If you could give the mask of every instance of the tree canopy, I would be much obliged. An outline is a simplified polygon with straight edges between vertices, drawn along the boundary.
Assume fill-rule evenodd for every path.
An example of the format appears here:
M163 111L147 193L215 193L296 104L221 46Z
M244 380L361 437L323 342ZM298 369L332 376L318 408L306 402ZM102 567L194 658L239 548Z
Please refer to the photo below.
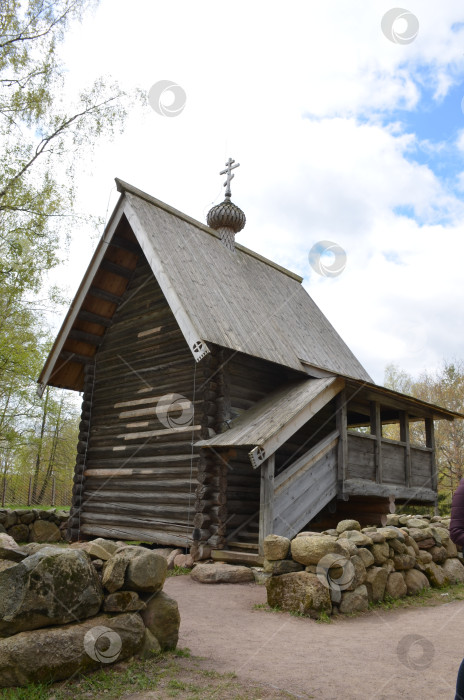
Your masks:
M39 448L35 440L41 429L44 407L35 397L35 382L50 343L46 313L56 309L56 299L44 287L45 276L60 261L70 226L76 222L74 209L75 175L81 158L88 155L100 136L124 125L126 94L108 79L99 78L82 93L70 96L66 81L66 70L60 59L59 48L72 24L98 5L98 0L0 0L0 344L0 465L3 469L28 468L33 471L38 463L29 448ZM46 425L60 404L61 399L50 395ZM70 403L60 414L73 412ZM29 465L23 457L29 453ZM57 421L63 426L67 421Z

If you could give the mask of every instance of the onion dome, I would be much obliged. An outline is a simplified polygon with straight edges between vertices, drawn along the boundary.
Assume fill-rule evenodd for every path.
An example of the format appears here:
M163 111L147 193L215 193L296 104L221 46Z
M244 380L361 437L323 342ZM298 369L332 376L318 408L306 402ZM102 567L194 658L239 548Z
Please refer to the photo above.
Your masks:
M227 177L224 185L226 189L225 194L225 198L223 202L215 206L208 212L207 219L207 224L218 232L224 245L233 251L235 248L235 235L245 227L246 219L244 212L237 206L231 202L231 196L230 183L234 176L232 170L240 166L230 157L226 163L226 168L220 172L220 176L226 174Z
M208 212L207 219L207 225L216 230L226 227L232 229L234 233L237 233L243 229L246 222L246 218L244 212L232 202L227 196L223 202L215 206Z

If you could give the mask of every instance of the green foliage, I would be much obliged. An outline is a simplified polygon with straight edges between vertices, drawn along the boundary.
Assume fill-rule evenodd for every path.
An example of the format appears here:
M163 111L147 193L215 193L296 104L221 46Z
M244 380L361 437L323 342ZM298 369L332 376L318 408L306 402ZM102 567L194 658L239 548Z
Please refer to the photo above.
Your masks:
M34 495L39 502L45 485L52 475L59 476L63 470L72 475L77 432L77 410L70 398L50 392L45 403L35 396L35 382L50 347L48 320L60 299L58 290L44 291L47 273L59 263L70 231L79 218L74 211L74 177L79 158L89 153L99 137L123 126L125 111L125 93L108 78L100 78L79 95L72 95L65 81L66 71L59 58L59 47L72 23L80 21L85 13L98 4L98 0L2 0L0 18L0 475L34 474Z
M459 413L464 413L464 360L444 361L441 368L435 372L424 372L416 379L393 365L386 367L384 386ZM438 470L439 505L441 515L449 514L451 496L464 474L464 421L457 419L453 421L442 420L435 423L436 458ZM412 444L425 444L423 424L410 423L410 436ZM399 440L398 426L389 426L384 429L384 436Z

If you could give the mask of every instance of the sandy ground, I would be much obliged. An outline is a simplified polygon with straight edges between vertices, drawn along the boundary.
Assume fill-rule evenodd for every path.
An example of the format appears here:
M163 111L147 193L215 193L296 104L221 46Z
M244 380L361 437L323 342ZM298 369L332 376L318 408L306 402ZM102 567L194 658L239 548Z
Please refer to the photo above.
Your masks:
M178 601L181 617L179 646L189 648L194 655L206 657L211 661L209 667L221 672L235 672L241 680L259 682L290 692L297 698L314 698L318 700L394 700L401 698L428 700L453 700L457 671L464 654L464 602L458 601L432 607L370 612L355 618L337 618L330 624L254 608L255 604L266 603L265 587L252 584L198 584L186 576L168 578L163 590Z

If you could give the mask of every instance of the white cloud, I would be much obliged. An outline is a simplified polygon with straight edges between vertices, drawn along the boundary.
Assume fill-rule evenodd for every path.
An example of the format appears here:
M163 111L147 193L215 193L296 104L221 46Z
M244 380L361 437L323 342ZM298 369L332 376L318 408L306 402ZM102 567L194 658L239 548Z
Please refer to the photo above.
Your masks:
M187 91L187 106L179 117L165 118L135 106L124 135L111 144L102 142L81 175L80 205L104 216L109 202L116 203L112 179L117 175L203 221L210 205L222 197L222 182L217 173L230 154L243 164L233 182L233 198L247 214L247 226L237 240L303 275L308 290L370 372L381 382L385 364L393 360L412 373L461 351L461 340L453 328L462 330L464 299L461 265L464 255L462 228L463 206L429 168L410 159L420 143L414 134L404 133L400 122L384 125L379 117L398 108L416 109L424 84L441 100L460 78L464 67L463 30L451 32L450 25L464 20L462 0L448 0L437 13L435 0L417 0L407 6L420 20L419 36L413 43L402 47L387 40L380 30L380 18L391 7L390 3L333 0L329 3L237 1L232 6L207 0L199 5L185 0L173 3L138 0L129 6L120 0L104 0L95 15L76 29L63 54L69 67L69 85L75 89L102 73L109 73L128 86L148 88L159 79L175 80ZM314 241L331 239L346 249L349 263L339 278L323 279L310 272L307 255ZM84 229L76 233L72 255L75 287L89 259L92 246ZM398 207L413 208L417 222L393 211ZM70 279L70 265L62 269L60 279ZM455 145L464 152L464 130ZM429 142L431 153L442 146Z

